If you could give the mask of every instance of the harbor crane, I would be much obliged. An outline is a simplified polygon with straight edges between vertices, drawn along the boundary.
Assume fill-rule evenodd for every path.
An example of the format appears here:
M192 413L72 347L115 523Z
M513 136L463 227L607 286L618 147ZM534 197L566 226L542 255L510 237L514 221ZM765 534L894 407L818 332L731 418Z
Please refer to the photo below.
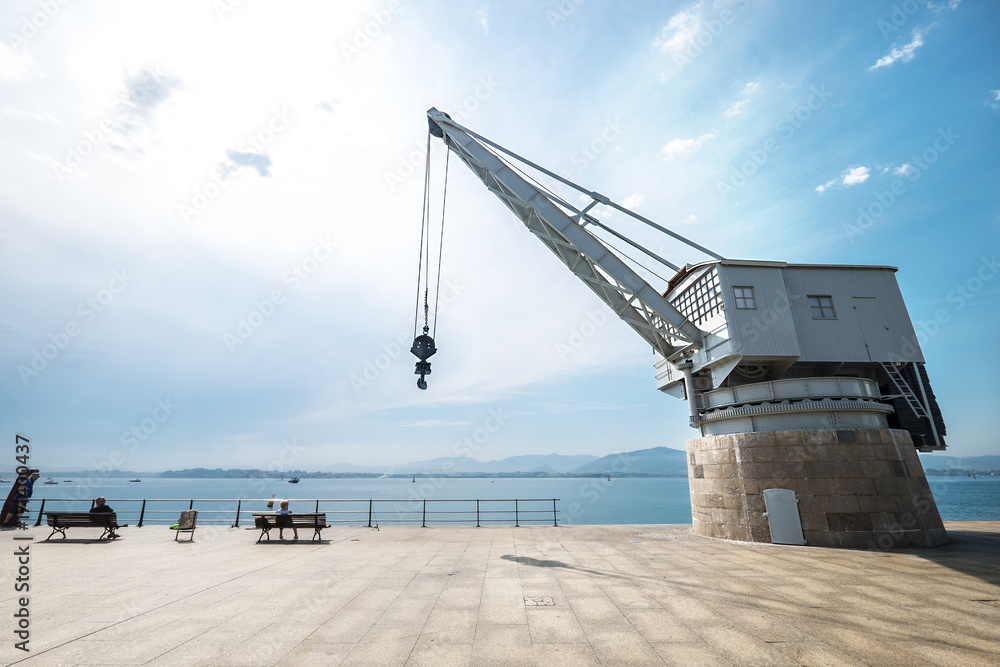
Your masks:
M925 362L891 266L808 264L726 258L628 209L600 193L582 187L510 151L433 108L427 112L429 128L414 352L422 390L436 349L429 317L430 235L428 203L431 137L439 138L512 213L652 349L657 388L688 402L689 423L701 436L686 441L693 531L724 539L861 548L941 545L949 541L916 451L944 451L945 425L925 368ZM706 257L693 264L675 264L597 218L598 207L624 213ZM529 169L584 195L587 204L580 208L527 174ZM660 277L648 264L666 267L674 272L662 290L653 287L642 274ZM421 276L424 289L424 334L418 335Z
M894 276L894 266L805 265L727 258L529 160L454 121L449 115L432 107L427 113L430 135L439 138L535 236L653 350L658 388L688 401L690 425L706 435L818 425L841 426L898 426L910 431L916 445L923 451L944 450L944 424L924 367L924 361ZM651 251L601 221L596 215L599 206L624 213L709 258L698 263L679 265ZM580 209L525 174L525 166L583 194L590 202ZM418 357L417 374L429 373L428 355L437 351L425 327L424 335L416 338L413 351ZM655 288L639 273L651 262L674 271L664 292ZM641 264L617 246L628 246L648 259Z

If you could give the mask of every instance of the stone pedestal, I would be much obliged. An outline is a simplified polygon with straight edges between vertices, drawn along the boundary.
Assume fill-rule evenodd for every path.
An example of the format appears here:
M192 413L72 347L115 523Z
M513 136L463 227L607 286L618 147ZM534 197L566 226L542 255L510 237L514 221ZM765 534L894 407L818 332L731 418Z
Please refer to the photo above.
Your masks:
M806 544L817 546L884 549L946 545L948 538L908 431L889 429L828 429L745 433L701 437L687 441L688 463L694 531L699 534L727 539L770 543L771 539L762 491L770 487L795 490Z

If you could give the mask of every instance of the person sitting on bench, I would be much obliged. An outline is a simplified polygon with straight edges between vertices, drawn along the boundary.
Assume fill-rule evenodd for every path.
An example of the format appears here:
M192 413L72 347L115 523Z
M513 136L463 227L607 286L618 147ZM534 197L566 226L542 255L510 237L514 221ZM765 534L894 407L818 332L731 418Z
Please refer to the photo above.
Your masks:
M114 513L114 510L110 506L106 504L106 499L103 497L98 497L95 501L95 506L88 511L91 513Z
M287 516L292 514L288 508L289 504L288 500L281 500L279 507L281 508L275 512L277 516ZM276 520L279 530L279 539L283 539L283 529L281 525L281 520ZM297 528L292 525L293 535L294 535L293 539L298 539Z

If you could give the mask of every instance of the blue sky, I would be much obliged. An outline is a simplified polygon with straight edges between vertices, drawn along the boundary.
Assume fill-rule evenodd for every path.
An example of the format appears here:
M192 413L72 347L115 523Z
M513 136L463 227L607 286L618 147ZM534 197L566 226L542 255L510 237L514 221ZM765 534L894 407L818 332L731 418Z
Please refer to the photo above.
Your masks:
M416 390L410 354L427 108L436 106L482 134L729 257L797 262L894 265L949 429L949 455L972 456L999 451L991 412L997 401L1000 210L997 157L1000 152L1000 8L989 2L850 2L458 2L277 3L219 2L5 3L0 18L0 225L2 422L13 466L15 432L32 438L32 464L52 468L108 466L139 470L207 466L314 468L341 463L390 464L469 452L482 461L529 453L604 454L662 445L681 449L690 436L684 403L655 391L649 348L559 264L461 164L452 162L443 268L444 298L428 392ZM679 265L705 258L612 215L604 218ZM436 141L431 154L440 169L444 148Z

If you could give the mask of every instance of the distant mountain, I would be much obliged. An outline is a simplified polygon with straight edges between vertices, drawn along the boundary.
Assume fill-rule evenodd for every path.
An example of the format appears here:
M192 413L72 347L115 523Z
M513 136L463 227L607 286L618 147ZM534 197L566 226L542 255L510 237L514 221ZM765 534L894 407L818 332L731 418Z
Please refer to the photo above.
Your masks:
M483 462L467 457L443 457L430 460L413 462L392 467L390 474L417 473L431 474L478 473L501 473L532 472L568 473L585 464L597 460L596 456L552 454L548 455L528 455L516 456L494 461Z
M687 455L685 451L662 447L653 448L609 455L581 466L571 472L578 474L605 474L612 475L617 474L682 475L687 476Z
M949 456L937 453L918 454L922 464L925 470L930 469L945 470L954 469L983 471L994 470L1000 470L1000 455L990 455L970 457L959 457Z

